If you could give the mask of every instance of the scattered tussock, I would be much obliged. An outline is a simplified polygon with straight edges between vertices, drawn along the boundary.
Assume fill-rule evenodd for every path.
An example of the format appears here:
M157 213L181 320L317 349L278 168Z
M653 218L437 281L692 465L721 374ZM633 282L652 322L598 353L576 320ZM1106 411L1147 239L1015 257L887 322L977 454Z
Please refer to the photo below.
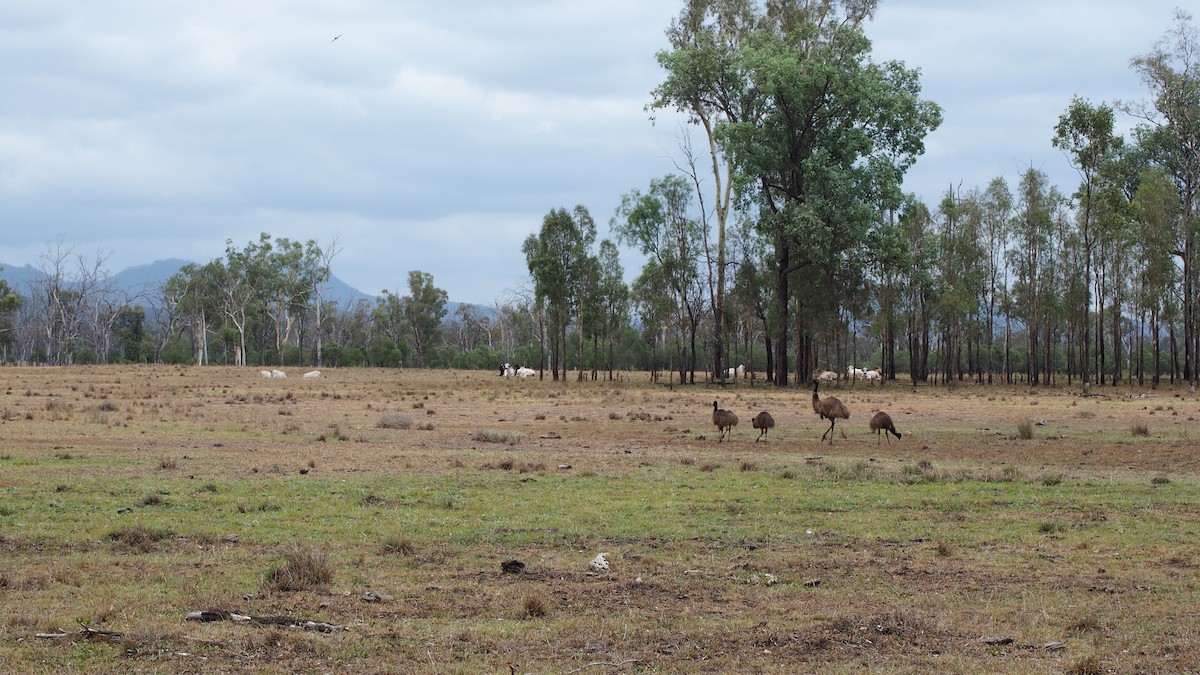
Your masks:
M547 601L541 596L536 594L532 594L524 597L522 604L522 611L521 613L524 618L541 618L547 616L549 612L549 607Z
M333 581L333 569L326 554L322 551L310 549L297 542L293 542L286 547L282 561L268 570L264 577L263 588L269 591L292 592L326 587Z
M1033 437L1033 425L1031 421L1026 420L1018 423L1018 438L1022 440L1031 440Z
M417 546L413 541L401 535L391 535L384 539L380 546L380 553L386 555L411 556L417 552Z
M152 552L158 542L176 538L175 532L167 529L149 528L139 524L126 528L117 529L108 533L107 538L112 541L121 549L132 552L145 553Z
M1139 422L1133 424L1131 430L1132 437L1150 437L1150 432L1146 423Z
M379 421L377 425L379 428L392 429L410 429L413 423L411 416L404 413L395 412L384 415Z
M515 431L507 431L492 429L476 430L472 435L472 440L479 442L503 444L513 445L520 442L524 437L523 433Z

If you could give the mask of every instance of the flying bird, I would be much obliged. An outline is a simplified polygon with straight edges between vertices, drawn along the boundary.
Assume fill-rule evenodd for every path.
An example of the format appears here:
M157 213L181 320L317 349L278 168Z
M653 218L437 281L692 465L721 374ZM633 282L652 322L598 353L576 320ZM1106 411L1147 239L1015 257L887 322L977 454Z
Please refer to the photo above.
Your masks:
M338 34L338 35L332 38L331 42L337 41L341 36L342 38L342 34Z

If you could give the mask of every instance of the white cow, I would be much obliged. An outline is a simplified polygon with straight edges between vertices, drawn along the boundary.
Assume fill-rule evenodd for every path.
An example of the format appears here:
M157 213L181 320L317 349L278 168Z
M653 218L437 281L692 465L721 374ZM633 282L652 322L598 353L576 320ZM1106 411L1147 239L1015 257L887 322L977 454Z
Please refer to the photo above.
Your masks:
M514 377L516 374L516 369L507 362L500 366L499 373L502 376L508 378Z
M746 370L744 364L741 364L736 367L732 367L728 368L727 378L744 378Z
M881 369L877 368L876 369L864 371L863 378L869 383L873 384L878 383L882 384L882 373Z
M526 367L521 367L516 369L516 376L523 378L527 378L536 375L536 371L530 368Z
M321 372L318 370L308 372L304 373L302 377L306 379L316 379L321 377Z
M271 379L272 377L272 373L273 372L264 370L265 371L260 371L260 377L264 379Z
M286 379L287 377L286 373L281 370L274 369L270 371L272 379Z

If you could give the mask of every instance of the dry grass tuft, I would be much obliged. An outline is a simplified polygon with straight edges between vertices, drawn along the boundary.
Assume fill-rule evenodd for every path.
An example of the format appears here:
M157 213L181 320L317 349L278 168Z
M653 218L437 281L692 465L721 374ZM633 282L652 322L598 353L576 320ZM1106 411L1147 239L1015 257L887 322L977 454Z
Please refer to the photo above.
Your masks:
M1063 671L1065 675L1102 675L1104 668L1099 658L1094 655L1087 655L1076 660L1066 666Z
M269 591L292 592L327 587L333 580L333 569L326 554L322 551L310 549L297 542L293 542L285 549L283 561L267 571L263 581L263 588Z
M417 552L417 546L413 541L401 535L389 535L380 545L380 550L381 554L389 555L412 556Z
M377 428L394 429L410 429L413 423L411 416L404 413L395 412L384 415L377 424Z
M1031 440L1033 437L1033 425L1031 421L1026 420L1018 423L1018 437L1022 440Z
M513 445L523 440L525 434L515 431L505 431L493 429L476 430L472 435L472 440L479 442L505 444Z
M108 539L114 542L121 548L127 551L141 553L147 553L153 551L157 542L175 538L175 532L165 529L148 528L139 524L131 527L114 530L107 535Z
M525 596L522 605L522 615L526 618L541 618L547 616L549 612L548 604L540 595L532 594Z
M1146 423L1142 422L1137 422L1132 425L1131 430L1132 437L1150 437L1150 432Z

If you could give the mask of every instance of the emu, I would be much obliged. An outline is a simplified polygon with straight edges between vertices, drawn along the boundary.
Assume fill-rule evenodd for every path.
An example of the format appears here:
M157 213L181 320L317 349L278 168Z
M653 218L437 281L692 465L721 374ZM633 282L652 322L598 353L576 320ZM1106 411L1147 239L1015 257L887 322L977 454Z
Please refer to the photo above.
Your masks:
M766 411L762 411L752 418L752 426L756 429L760 429L760 435L755 442L757 442L761 439L765 438L769 430L775 426L775 422L770 413Z
M732 428L738 424L738 417L731 411L718 408L718 402L714 399L713 406L712 422L717 426L719 433L718 441L721 442L727 433L731 434Z
M822 442L828 435L830 444L832 444L834 427L837 419L849 419L850 413L847 407L837 397L828 397L824 400L820 399L818 394L819 380L815 379L811 382L813 386L812 403L813 410L823 419L831 420L831 425L822 436Z
M877 445L881 430L890 445L890 440L889 433L895 435L898 440L902 437L901 433L897 431L891 417L886 412L880 411L875 414L871 419L869 423L870 430L875 432L877 436Z

